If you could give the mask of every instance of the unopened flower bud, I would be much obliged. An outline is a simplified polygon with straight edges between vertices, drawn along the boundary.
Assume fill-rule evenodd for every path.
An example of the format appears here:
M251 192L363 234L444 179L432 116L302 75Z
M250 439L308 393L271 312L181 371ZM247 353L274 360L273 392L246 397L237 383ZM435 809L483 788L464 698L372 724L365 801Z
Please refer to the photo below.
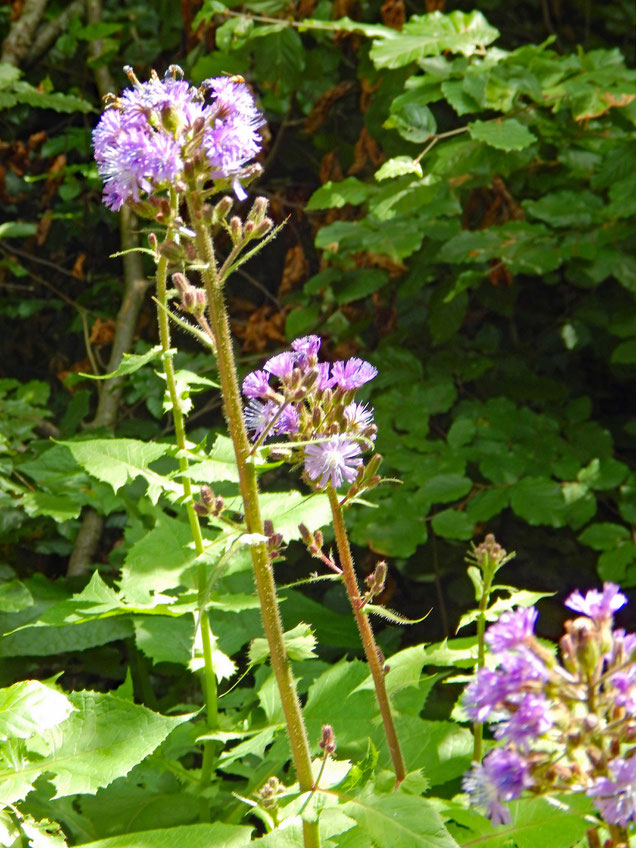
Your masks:
M335 736L331 725L324 725L322 728L322 732L321 739L318 746L327 754L333 754L336 749L336 745Z
M380 475L374 475L365 480L365 487L368 489L374 488L380 483L382 479Z
M200 497L202 502L206 507L210 507L213 505L215 497L213 490L207 485L203 485L200 490Z
M376 475L381 464L383 460L383 455L376 453L369 459L366 466L366 470L367 476L371 476Z
M263 531L265 536L270 537L274 535L274 530L273 523L270 519L266 519L263 523Z
M314 538L304 523L299 523L298 528L302 539L305 544L309 544L312 543Z
M172 276L172 281L174 285L179 291L182 294L186 294L185 293L191 286L188 280L185 275L181 272L175 272Z
M248 215L248 220L253 222L257 225L263 221L267 212L269 203L267 199L259 195L256 199Z
M223 511L225 507L224 501L223 497L219 495L215 498L214 502L213 513L216 516L220 515Z
M233 216L230 220L230 232L232 240L237 244L243 237L243 229L241 219L237 216Z
M221 223L225 220L231 209L233 204L233 200L230 196L226 195L218 202L214 208L214 220L219 223Z
M267 217L258 224L254 232L254 236L257 238L262 238L270 232L274 225L273 219Z
M152 250L156 250L158 245L158 240L156 234L152 231L148 236L148 241L149 245Z
M181 262L183 258L183 250L180 245L172 240L167 240L159 245L158 250L160 255L174 262Z
M320 548L322 548L323 542L323 535L321 530L317 530L314 534L314 540L316 545Z
M253 221L247 220L243 228L244 236L247 239L253 237L256 227L255 223Z

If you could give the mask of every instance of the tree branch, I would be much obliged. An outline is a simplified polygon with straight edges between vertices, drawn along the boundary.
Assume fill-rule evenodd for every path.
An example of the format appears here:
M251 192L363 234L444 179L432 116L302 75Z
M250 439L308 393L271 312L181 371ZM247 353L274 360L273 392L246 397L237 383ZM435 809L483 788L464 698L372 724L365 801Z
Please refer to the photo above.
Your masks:
M26 0L20 16L12 25L9 32L2 45L2 52L0 56L0 61L19 66L22 60L26 57L31 45L36 31L46 9L47 0Z

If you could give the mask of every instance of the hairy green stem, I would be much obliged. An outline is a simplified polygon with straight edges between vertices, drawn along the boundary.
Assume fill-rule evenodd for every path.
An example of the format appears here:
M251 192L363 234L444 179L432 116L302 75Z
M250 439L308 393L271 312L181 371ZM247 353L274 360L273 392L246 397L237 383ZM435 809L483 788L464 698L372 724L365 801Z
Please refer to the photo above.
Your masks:
M356 620L367 660L372 676L390 753L396 777L396 789L406 776L406 770L391 711L390 703L385 683L385 675L380 652L376 643L368 615L361 610L362 599L360 593L342 511L336 491L331 486L327 490L332 513L337 547L345 585Z
M477 659L477 668L480 669L484 667L485 663L485 640L486 610L488 606L494 573L494 569L490 568L484 572L483 582L483 589L479 607L479 613L476 624L478 656ZM474 762L481 763L483 755L483 724L477 721L473 723L473 734L474 738L473 757Z
M167 307L167 259L161 256L158 262L156 275L157 285L157 300L161 307L157 310L160 340L163 352L163 364L168 392L170 398L177 445L179 449L179 463L180 471L185 473L188 469L188 461L185 453L187 449L185 424L177 389L173 363L170 353L170 331ZM218 728L217 684L212 657L212 644L208 614L205 608L205 593L206 577L204 564L200 562L198 567L197 582L199 597L199 625L201 632L204 662L203 677L203 690L206 709L206 721L209 730ZM186 510L196 553L199 558L204 552L204 543L198 517L194 509L191 482L187 476L182 476ZM214 742L209 741L204 744L203 763L201 771L201 788L207 785L211 776L214 757Z
M263 535L264 528L260 510L255 466L250 458L250 447L244 422L241 396L239 388L228 317L212 239L202 214L202 199L196 185L190 185L186 196L191 227L195 230L198 256L204 267L201 274L207 293L209 318L217 346L217 360L224 404L224 412L234 447L239 476L239 485L244 507L245 521L248 533ZM267 546L264 541L250 546L256 585L264 628L270 651L271 663L279 689L299 785L302 792L310 792L313 786L310 751L305 726L285 644L272 567ZM305 848L317 848L319 844L318 822L305 822L303 824Z

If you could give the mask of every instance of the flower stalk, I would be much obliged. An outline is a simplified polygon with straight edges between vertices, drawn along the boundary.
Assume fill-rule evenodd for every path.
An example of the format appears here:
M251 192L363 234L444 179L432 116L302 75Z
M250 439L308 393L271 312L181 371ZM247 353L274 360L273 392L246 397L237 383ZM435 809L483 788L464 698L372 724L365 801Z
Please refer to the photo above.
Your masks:
M264 535L264 525L260 510L255 464L250 459L250 446L246 432L229 324L222 284L211 236L203 216L203 203L199 187L194 179L189 185L186 194L190 222L195 233L195 242L199 258L203 266L201 273L207 295L209 320L216 342L218 367L224 404L224 413L234 448L238 469L240 490L243 501L247 533ZM273 670L278 684L299 785L302 792L311 792L313 781L309 744L284 639L275 584L267 544L261 542L250 547L257 590ZM318 822L303 822L305 848L312 848L319 845Z
M363 603L358 584L342 511L337 492L330 486L327 490L332 513L336 542L345 585L356 621L374 684L389 749L396 777L396 789L406 776L406 770L392 715L389 697L386 689L385 674L381 653L376 643L368 616L362 609Z

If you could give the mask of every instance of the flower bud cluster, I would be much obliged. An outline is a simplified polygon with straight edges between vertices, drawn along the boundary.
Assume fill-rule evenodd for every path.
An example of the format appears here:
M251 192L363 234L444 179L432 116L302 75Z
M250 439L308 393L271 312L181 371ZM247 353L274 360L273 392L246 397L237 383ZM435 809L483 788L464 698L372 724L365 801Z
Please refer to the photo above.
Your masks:
M564 604L582 616L565 622L565 633L560 642L561 662L534 637L534 626L538 613L533 607L505 613L487 631L485 637L496 665L492 668L481 668L464 693L464 704L469 717L478 722L494 722L494 737L506 746L493 748L464 778L464 787L475 804L483 806L496 824L509 821L508 812L501 802L517 799L526 788L536 795L563 792L586 792L607 824L623 827L636 818L636 636L613 626L613 614L627 602L617 585L605 582L602 592L591 590L584 596L576 590Z
M254 168L246 164L260 152L262 141L258 131L264 121L244 80L239 77L219 77L208 79L197 89L183 80L181 68L173 65L162 80L153 72L149 81L140 83L130 68L125 69L133 85L119 97L111 97L104 113L93 133L93 142L98 169L105 183L103 199L107 206L116 211L128 202L150 217L166 216L165 199L154 195L173 187L184 191L186 179L198 178L202 184L211 180L231 184L239 200L246 197L240 181L253 176ZM253 222L253 228L263 228L263 222ZM142 201L142 195L150 196L148 201Z
M363 450L370 449L378 431L373 421L373 409L366 404L354 401L355 391L375 377L378 371L373 365L356 357L332 363L317 361L321 338L314 335L295 339L290 350L271 357L262 368L247 375L242 384L243 393L249 400L245 412L246 424L254 441L259 443L271 435L288 437L292 447L291 462L303 462L305 479L316 488L323 489L330 486L336 489L345 481L355 487L357 492L377 484L379 459L375 456L365 469L362 457ZM293 443L302 443L294 450Z

